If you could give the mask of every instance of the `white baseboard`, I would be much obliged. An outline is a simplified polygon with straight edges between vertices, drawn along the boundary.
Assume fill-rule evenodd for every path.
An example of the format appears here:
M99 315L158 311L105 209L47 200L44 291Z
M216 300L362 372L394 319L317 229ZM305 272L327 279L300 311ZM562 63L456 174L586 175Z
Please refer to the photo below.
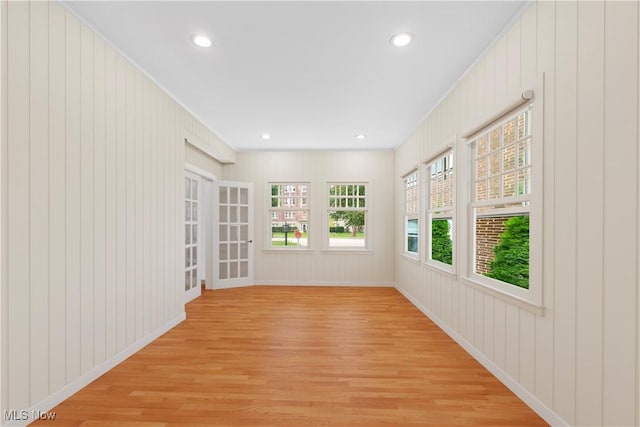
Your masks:
M345 282L343 281L339 282L331 281L282 281L278 280L274 281L268 280L270 281L256 281L255 286L276 286L280 285L285 286L318 286L341 287L395 287L395 284L390 282L355 282L349 281Z
M38 414L44 414L69 397L86 386L105 373L165 333L181 322L186 319L186 313L184 312L160 327L148 335L135 342L125 349L111 358L105 361L69 384L21 413L23 412L29 419L3 422L2 426L23 426L34 421L34 416Z
M488 358L478 349L465 339L459 334L448 326L432 312L401 288L396 286L398 291L454 340L517 396L535 412L543 418L548 423L553 426L571 426L533 394L526 389L505 371L499 367Z
M231 283L233 284L217 284L211 287L206 289L211 290L217 290L224 289L239 288L251 286L255 285L253 283L245 284L235 284Z

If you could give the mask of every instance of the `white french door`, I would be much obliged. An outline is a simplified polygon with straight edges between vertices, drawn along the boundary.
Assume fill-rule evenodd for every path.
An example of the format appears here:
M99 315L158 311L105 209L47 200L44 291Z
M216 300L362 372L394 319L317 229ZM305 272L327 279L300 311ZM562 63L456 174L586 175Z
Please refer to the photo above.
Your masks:
M185 258L185 303L201 295L201 289L199 275L199 259L200 235L201 189L201 182L200 177L192 173L185 171Z
M239 182L217 181L217 209L215 221L218 225L218 245L215 249L217 262L217 278L214 287L221 288L249 285L253 284L253 189L252 184Z

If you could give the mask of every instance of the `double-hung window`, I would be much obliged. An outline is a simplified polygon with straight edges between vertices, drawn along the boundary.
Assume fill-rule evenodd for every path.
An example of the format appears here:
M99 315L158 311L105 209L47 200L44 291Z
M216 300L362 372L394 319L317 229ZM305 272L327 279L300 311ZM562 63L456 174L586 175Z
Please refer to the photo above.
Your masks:
M419 202L419 183L418 172L416 169L404 178L405 201L404 205L405 221L405 238L404 249L405 253L412 255L417 255L419 247L419 217L420 213Z
M493 125L483 129L470 138L471 192L470 203L471 223L469 239L472 243L469 269L474 280L488 286L530 301L532 300L528 292L530 285L530 218L532 211L532 163L540 159L532 159L532 144L533 140L532 123L532 103L527 105Z
M328 207L327 211L328 223L328 247L334 249L364 249L367 245L367 208L369 205L367 199L368 195L366 183L328 183Z
M309 229L310 208L309 201L309 183L269 183L270 193L270 208L269 212L270 224L270 248L309 248L309 243L308 233Z
M455 222L455 180L453 151L449 150L426 164L426 187L428 192L426 213L427 231L427 245L426 262L437 267L453 272L455 254L454 250Z

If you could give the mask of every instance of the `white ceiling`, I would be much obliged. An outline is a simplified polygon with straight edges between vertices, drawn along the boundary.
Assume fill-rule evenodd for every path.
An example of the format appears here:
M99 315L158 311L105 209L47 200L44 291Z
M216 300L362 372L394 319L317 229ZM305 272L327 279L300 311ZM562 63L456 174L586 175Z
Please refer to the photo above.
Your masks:
M315 149L390 149L402 143L449 89L523 7L526 2L361 2L302 1L298 2L178 2L80 1L64 3L72 10L136 63L228 144L238 150ZM389 42L391 35L403 31L414 33L414 42L405 48L393 47ZM199 32L210 35L215 45L207 49L196 47L190 37ZM260 138L265 132L273 136L268 142ZM354 139L360 132L368 137L361 141Z

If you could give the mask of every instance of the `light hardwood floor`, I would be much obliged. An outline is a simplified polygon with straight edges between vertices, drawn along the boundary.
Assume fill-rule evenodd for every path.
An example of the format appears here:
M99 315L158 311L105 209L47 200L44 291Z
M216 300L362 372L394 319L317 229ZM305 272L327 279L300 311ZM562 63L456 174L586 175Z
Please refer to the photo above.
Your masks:
M538 416L393 288L313 287L248 287L207 292L186 306L188 319L55 408L58 420L48 425L67 426L107 426L111 425L152 426L443 426L451 425L514 426L547 425Z

